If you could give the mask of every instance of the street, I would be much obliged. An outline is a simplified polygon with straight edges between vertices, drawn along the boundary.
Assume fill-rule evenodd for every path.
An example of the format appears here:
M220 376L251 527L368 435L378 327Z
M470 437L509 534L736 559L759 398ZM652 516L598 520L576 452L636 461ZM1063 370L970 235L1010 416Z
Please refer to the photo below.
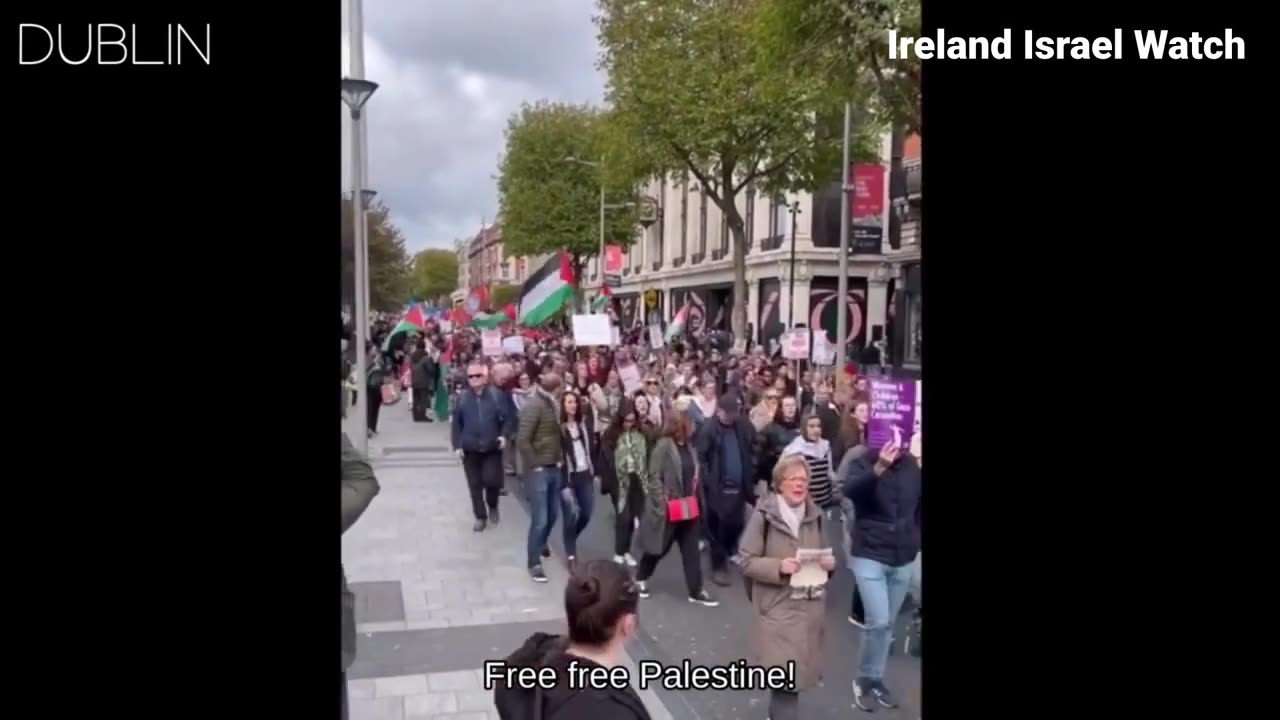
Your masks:
M462 467L449 448L448 423L414 424L404 404L383 408L379 436L370 443L370 454L382 489L362 518L343 536L343 562L357 601L357 659L348 674L352 720L407 720L416 718L474 720L496 718L491 693L480 686L482 662L507 656L534 631L564 632L562 592L567 576L558 526L552 534L553 558L543 564L551 582L535 585L526 574L524 555L529 519L514 478L508 478L509 495L501 499L502 523L475 534ZM717 609L688 604L676 549L659 566L649 585L653 595L640 604L640 631L627 648L635 678L634 661L655 660L669 665L687 658L695 664L721 664L749 656L750 610L738 575L728 588L711 584L706 560L707 587L722 603ZM801 694L803 718L848 718L853 714L852 669L856 666L859 631L847 622L852 586L848 569L841 568L828 592L826 682ZM768 700L764 691L670 691L650 689L639 693L653 718L748 720L764 718ZM903 656L899 640L885 679L904 707L895 711L879 710L874 716L905 720L919 716L920 660ZM579 558L612 557L612 509L603 497L579 543Z

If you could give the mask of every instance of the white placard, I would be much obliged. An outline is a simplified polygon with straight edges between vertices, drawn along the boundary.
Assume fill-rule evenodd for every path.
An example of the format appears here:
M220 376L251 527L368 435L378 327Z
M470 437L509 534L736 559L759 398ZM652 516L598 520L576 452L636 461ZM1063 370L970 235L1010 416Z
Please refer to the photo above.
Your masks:
M613 346L613 330L608 315L600 315L576 315L572 316L573 340L574 344L579 347L596 346Z
M804 329L790 331L784 335L782 349L783 358L791 360L802 360L809 357L809 331Z
M501 331L494 329L485 329L481 331L482 351L485 356L499 356L503 354L503 343Z
M525 350L525 337L517 335L503 338L502 343L502 347L505 353L513 355L520 354L524 354Z
M633 395L635 392L644 388L643 382L639 368L634 362L625 366L621 366L617 368L620 379L628 396Z
M650 347L656 349L663 348L665 344L661 327L657 325L651 325L648 329L649 333Z
M811 357L811 362L816 365L826 366L830 366L835 364L836 349L829 341L825 330L815 331L813 338L813 343Z
M620 330L616 325L611 325L611 331L612 341L611 346L616 347L621 345Z
M442 319L438 321L438 326L441 332L446 334L453 332L453 324L451 320L446 319Z

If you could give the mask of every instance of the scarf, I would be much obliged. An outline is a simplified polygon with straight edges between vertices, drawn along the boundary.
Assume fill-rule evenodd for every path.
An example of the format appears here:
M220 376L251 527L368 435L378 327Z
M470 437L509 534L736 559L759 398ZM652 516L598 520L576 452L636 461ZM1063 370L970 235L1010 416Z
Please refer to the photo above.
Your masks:
M809 458L820 459L829 455L830 451L830 444L828 440L820 438L818 441L813 442L807 441L801 434L791 441L782 452L782 455L786 455L799 454Z
M717 400L713 399L709 401L704 399L700 394L692 399L701 412L704 419L708 419L714 416L717 410Z
M619 490L618 513L623 512L629 492L631 474L635 474L642 480L645 474L645 461L646 441L644 436L638 431L632 430L621 434L618 440L615 460Z
M800 537L800 527L806 508L805 504L793 508L781 494L779 494L777 500L780 515L798 541Z

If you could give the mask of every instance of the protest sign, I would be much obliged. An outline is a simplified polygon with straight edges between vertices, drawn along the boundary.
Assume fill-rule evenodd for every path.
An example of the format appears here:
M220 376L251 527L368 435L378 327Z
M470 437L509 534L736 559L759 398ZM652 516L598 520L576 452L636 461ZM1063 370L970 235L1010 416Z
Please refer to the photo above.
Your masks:
M893 437L893 427L900 429L903 445L909 441L915 427L917 380L902 380L885 377L869 377L871 400L867 439L869 447L879 449Z
M630 364L618 367L619 380L623 383L624 389L628 396L632 395L636 392L644 388L643 382L639 368L634 362Z
M661 327L656 325L651 325L648 329L651 348L656 349L663 348L665 344Z
M502 340L502 347L505 353L515 355L525 353L525 339L521 336L516 335L507 337Z
M598 346L613 346L613 330L608 315L599 314L597 315L576 315L572 316L573 342L577 347Z
M438 322L438 326L441 332L447 334L453 332L453 325L452 321L446 319L442 319Z
M503 354L503 340L501 331L494 329L486 329L481 332L482 351L485 356L499 356Z
M783 342L783 358L790 360L802 360L809 357L809 331L804 329L790 331L785 334Z
M830 366L835 364L835 347L829 341L825 330L819 330L813 333L813 344L811 354L811 362L816 365L825 366Z

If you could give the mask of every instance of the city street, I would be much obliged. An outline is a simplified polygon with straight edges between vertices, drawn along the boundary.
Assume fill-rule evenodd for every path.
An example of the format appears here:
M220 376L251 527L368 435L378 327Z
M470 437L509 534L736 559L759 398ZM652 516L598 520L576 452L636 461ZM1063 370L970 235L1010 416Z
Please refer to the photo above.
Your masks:
M369 449L382 490L363 517L343 537L343 558L349 582L357 595L358 657L349 672L352 720L430 719L483 720L496 717L489 692L479 686L482 662L506 656L534 631L564 632L562 589L567 576L558 526L552 534L553 558L544 565L551 582L541 585L529 581L523 551L529 520L513 478L508 478L509 496L502 498L500 526L475 534L462 466L450 452L447 423L413 424L403 403L382 409L379 435ZM707 584L722 604L717 609L688 604L677 551L673 550L650 581L651 597L640 602L641 632L628 646L629 659L677 663L686 658L697 664L721 664L749 656L750 610L738 575L729 588ZM843 567L829 589L826 683L802 695L803 718L847 718L854 714L851 684L860 632L847 622L852 581ZM763 691L666 691L659 689L640 693L653 718L748 720L765 717L767 699ZM900 640L890 661L887 682L904 706L898 711L879 710L874 716L905 720L919 716L920 660L902 655ZM579 544L579 557L611 557L613 512L604 498Z

